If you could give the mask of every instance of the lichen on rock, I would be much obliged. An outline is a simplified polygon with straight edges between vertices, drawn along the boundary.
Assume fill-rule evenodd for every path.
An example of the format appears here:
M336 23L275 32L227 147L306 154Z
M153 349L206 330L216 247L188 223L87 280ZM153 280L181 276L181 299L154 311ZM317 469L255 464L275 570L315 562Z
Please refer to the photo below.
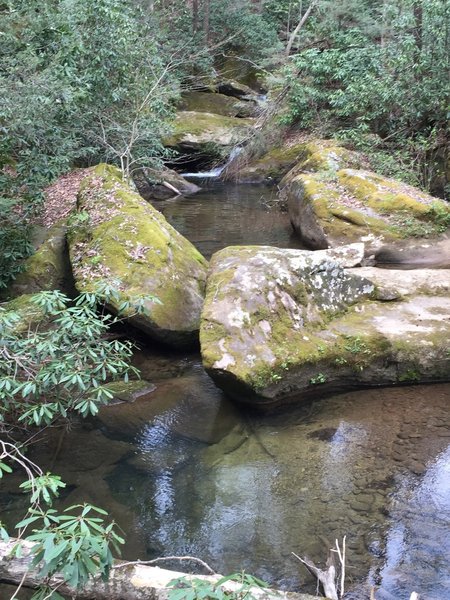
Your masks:
M420 299L404 298L398 293L392 297L398 301L387 303L379 297L378 280L372 271L353 269L347 270L326 250L313 252L262 247L230 247L217 253L212 257L200 332L201 350L205 368L215 382L237 400L265 407L299 400L332 391L367 385L395 384L403 381L402 377L413 365L420 379L428 381L447 379L449 375L450 357L447 349L450 325L443 315L450 310L450 300L444 296L433 298L425 283L418 288Z
M68 235L71 262L78 292L93 291L99 283L106 281L116 287L119 298L109 300L109 307L116 313L124 302L130 304L123 314L131 324L141 329L153 338L175 346L191 343L197 339L200 314L203 300L207 262L193 245L170 226L162 215L135 192L122 179L120 171L108 165L98 165L83 183L78 196L78 212L70 219ZM141 305L145 308L144 312L136 310Z

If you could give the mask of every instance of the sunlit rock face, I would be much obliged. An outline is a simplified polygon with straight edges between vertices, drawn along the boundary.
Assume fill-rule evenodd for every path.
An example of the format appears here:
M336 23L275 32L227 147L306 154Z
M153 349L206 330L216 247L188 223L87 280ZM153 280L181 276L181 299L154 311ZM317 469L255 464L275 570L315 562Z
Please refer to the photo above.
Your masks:
M327 392L355 387L447 379L450 370L446 339L450 332L449 318L450 300L446 294L436 296L436 289L448 290L448 271L442 271L442 284L428 286L430 278L423 274L421 283L416 279L414 290L406 289L401 275L397 286L393 272L388 282L379 284L377 277L378 269L367 270L345 269L333 251L317 251L285 250L269 247L229 247L215 254L211 262L200 332L202 355L205 368L217 384L239 401L267 407L300 400Z

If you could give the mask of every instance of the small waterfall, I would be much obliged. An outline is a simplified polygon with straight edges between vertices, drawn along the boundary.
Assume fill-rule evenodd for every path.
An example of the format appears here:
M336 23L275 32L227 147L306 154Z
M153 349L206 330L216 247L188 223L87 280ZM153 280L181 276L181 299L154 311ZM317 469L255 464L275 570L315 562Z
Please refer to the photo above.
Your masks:
M213 169L209 171L203 171L192 173L184 173L180 174L184 177L189 178L207 179L205 178L218 178L226 168L241 152L242 148L236 145L232 150L227 160L224 164Z

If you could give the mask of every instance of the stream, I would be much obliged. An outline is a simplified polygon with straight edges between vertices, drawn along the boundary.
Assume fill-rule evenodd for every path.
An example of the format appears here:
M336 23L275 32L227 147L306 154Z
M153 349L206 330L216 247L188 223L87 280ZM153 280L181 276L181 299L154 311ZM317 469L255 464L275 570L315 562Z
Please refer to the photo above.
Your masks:
M65 507L85 500L106 509L124 530L127 540L122 557L148 559L166 555L189 555L199 557L224 575L242 569L284 589L315 592L316 583L291 553L306 555L322 565L335 540L347 536L347 599L368 600L371 586L377 586L376 600L407 600L414 589L425 600L450 599L450 420L449 416L450 384L424 385L366 390L334 395L262 416L230 402L205 374L198 352L178 353L141 342L133 360L145 379L156 386L133 403L118 403L100 411L99 417L76 425L64 436L59 453L55 454L60 435L52 431L30 456L45 470L50 469L68 482L60 501ZM287 215L269 205L275 190L261 186L212 185L190 199L179 198L156 205L175 228L192 241L206 257L223 247L236 244L259 244L296 248L301 247L292 234ZM12 475L2 482L0 505L2 518L12 525L22 517L27 503L17 489L17 481ZM163 566L180 569L180 563L173 562Z

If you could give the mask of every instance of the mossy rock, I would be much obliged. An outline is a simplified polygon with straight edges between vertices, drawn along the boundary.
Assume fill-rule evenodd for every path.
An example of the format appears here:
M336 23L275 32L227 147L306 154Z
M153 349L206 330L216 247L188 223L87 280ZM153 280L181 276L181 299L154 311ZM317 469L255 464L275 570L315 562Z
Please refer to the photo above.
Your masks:
M450 206L445 202L433 197L419 189L396 180L383 177L375 173L368 171L349 169L344 169L337 172L339 182L348 190L374 210L381 213L406 213L414 219L434 221L437 213L442 213L443 220L447 214L450 222Z
M309 144L304 157L283 179L280 185L283 197L287 202L290 218L294 229L310 248L325 248L356 241L366 242L368 253L376 251L385 244L400 244L402 239L433 237L443 233L450 224L450 208L448 204L402 182L386 178L366 170L348 168L351 161L357 161L357 155L330 143L321 141Z
M301 145L302 150L299 154L298 162L286 175L281 184L282 188L291 181L300 173L310 173L323 172L329 175L335 173L340 169L351 167L360 168L365 161L363 157L359 153L351 151L341 146L333 140L321 140L319 139L306 142Z
M122 181L120 170L104 164L96 167L90 176L84 180L78 195L78 212L70 219L68 233L70 256L77 289L81 292L93 291L100 282L110 282L117 290L119 298L109 300L110 308L116 313L124 302L131 305L123 312L128 321L155 339L176 346L189 344L197 340L200 313L203 302L207 262L191 243L170 226L161 214ZM139 305L144 306L145 312L136 312Z
M268 181L281 182L282 189L300 173L321 171L334 172L345 166L360 166L362 159L360 155L344 148L333 141L327 140L316 140L291 144L284 143L271 149L259 158L252 160L247 164L242 165L236 177L240 182L261 182Z
M248 135L253 124L253 119L243 119L204 112L188 111L179 111L173 123L173 130L172 134L163 140L164 145L170 147L181 150L186 149L201 151L205 151L205 146L213 144L219 148L230 148L235 145L241 143Z
M195 184L186 180L184 177L175 171L167 168L163 168L159 170L147 168L143 168L133 172L133 181L139 193L145 200L150 201L156 200L157 201L169 199L180 194L184 196L188 196L197 193L201 188Z
M301 156L304 156L305 148L305 144L302 143L290 146L281 146L273 148L259 158L250 161L246 164L242 164L237 171L235 179L240 182L247 183L278 182L293 166L297 164Z
M63 291L66 286L66 280L68 276L68 262L66 252L66 226L65 222L60 222L49 229L44 241L38 248L34 254L25 261L24 265L24 269L14 280L6 292L5 296L11 297L58 289Z
M244 99L248 100L257 98L257 93L249 86L242 82L235 79L228 78L219 80L216 86L217 91L222 94L234 97L240 99Z
M38 305L34 300L37 294L24 294L5 303L0 304L0 314L4 317L8 318L14 314L18 318L13 320L12 330L14 334L20 335L25 333L40 323L46 320L46 311Z
M298 174L291 182L287 194L289 216L293 227L305 244L314 249L321 249L361 241L366 242L369 247L381 245L395 240L396 236L389 223L371 210L367 210L362 206L352 207L350 203L342 200L343 196L341 190L328 181L324 181L321 174L305 174Z
M421 296L390 303L376 300L377 288L370 278L358 276L358 269L347 271L338 263L328 257L327 251L310 252L261 247L231 247L217 253L212 257L200 332L202 356L205 368L214 381L236 400L264 408L272 407L354 387L403 383L403 376L414 368L419 381L437 381L448 380L450 373L449 335L450 323L441 324L450 307L450 299L446 296L434 297L421 288Z
M257 116L260 111L255 100L247 101L242 101L224 94L207 92L190 91L182 94L181 99L178 105L179 110L186 111L205 112L224 116L244 118Z

